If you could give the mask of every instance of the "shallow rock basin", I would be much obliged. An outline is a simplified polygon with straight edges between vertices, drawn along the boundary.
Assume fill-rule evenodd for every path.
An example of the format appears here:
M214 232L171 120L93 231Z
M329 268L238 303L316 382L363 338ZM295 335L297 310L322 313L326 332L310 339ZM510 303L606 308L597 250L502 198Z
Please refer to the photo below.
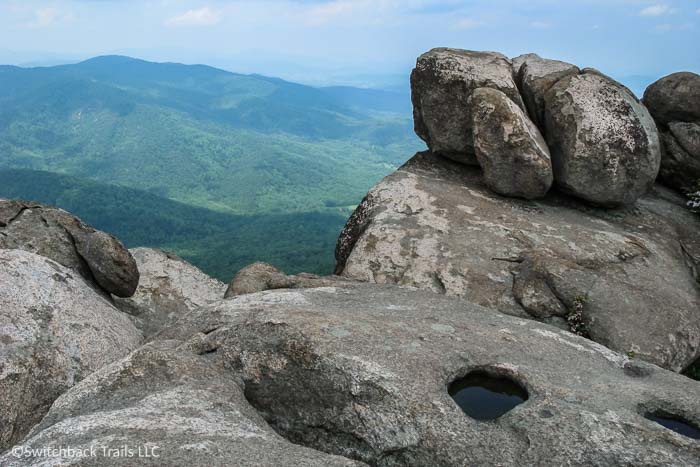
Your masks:
M660 414L647 414L646 418L659 424L670 430L682 435L693 439L700 440L700 429L694 426L688 422L677 417Z
M461 409L469 416L477 420L494 420L505 414L528 399L528 393L523 387L509 378L502 376L495 376L479 370L468 374L464 377L453 382L448 389L450 395Z

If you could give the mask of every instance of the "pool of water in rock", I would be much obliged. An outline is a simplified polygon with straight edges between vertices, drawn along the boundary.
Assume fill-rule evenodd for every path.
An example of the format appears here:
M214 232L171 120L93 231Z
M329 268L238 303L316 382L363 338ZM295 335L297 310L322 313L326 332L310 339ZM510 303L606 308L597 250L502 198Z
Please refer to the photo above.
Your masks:
M645 417L673 431L682 435L693 439L700 440L700 429L692 425L685 421L678 419L678 418L655 414L650 414Z
M448 389L450 395L461 409L469 416L478 420L493 420L503 415L528 399L527 391L521 386L509 378L491 375L484 372L473 372L462 378L452 383Z

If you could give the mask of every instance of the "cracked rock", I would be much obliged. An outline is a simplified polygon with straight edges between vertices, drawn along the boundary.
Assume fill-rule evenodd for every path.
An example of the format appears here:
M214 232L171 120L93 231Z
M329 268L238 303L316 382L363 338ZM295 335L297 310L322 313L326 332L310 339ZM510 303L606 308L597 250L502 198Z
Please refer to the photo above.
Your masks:
M148 344L123 359L96 372L59 398L45 417L21 443L27 449L70 447L82 450L93 450L94 454L83 459L76 456L64 455L52 458L52 462L62 465L98 465L102 466L151 465L199 467L231 466L255 467L291 465L319 467L359 467L365 464L292 444L274 432L245 399L240 379L220 366L209 354L201 356L177 347L177 342L163 341ZM9 450L0 460L1 465L9 467L45 466L43 458L17 458ZM133 450L132 456L110 454L108 449L117 450L123 446Z
M668 131L661 133L662 151L662 161L659 176L659 180L668 186L681 191L689 189L695 185L700 178L700 155L696 156L689 153L679 142L673 132Z
M696 425L700 422L697 382L649 364L639 363L591 341L538 322L507 316L460 300L422 291L366 284L343 289L333 288L271 291L237 297L190 314L160 337L188 342L184 347L201 348L206 341L226 368L242 377L246 397L276 431L292 442L380 466L549 465L694 465L700 462L700 444L644 418L647 413L663 410ZM528 391L528 400L494 421L484 422L468 417L448 394L448 386L456 379L475 370L512 379Z
M354 214L347 223L360 233L352 244L341 237L347 256L338 258L339 274L354 280L418 287L457 297L507 314L538 319L561 318L573 308L575 297L585 297L581 317L592 339L620 352L634 352L638 357L679 372L700 356L700 288L695 278L697 252L692 239L700 229L700 219L685 208L683 198L658 184L632 208L609 210L595 208L564 195L552 192L543 200L528 201L496 196L487 188L480 170L422 152L370 190L371 207L360 208L361 222ZM542 258L540 273L525 275L523 257ZM524 275L513 283L519 268Z

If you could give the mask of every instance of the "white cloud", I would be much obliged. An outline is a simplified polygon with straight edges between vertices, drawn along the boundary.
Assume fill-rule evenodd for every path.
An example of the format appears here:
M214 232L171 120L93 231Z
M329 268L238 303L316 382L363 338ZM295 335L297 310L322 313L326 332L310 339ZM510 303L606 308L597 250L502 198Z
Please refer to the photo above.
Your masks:
M662 16L671 13L672 9L668 5L662 4L656 4L645 8L641 10L639 14L642 16Z
M166 25L174 27L201 26L207 26L217 24L221 19L221 13L213 10L206 5L204 8L189 10L182 14L170 18L166 20Z

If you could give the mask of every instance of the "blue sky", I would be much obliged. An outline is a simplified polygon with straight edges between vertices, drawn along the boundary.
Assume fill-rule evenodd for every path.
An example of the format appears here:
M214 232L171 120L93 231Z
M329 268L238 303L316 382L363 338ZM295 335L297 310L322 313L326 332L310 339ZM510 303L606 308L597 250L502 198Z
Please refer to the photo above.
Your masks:
M481 50L498 50L510 56L532 51L543 55L597 68L616 77L637 75L657 77L680 69L700 72L700 0L435 0L192 0L0 0L0 62L12 64L74 60L105 54L120 53L152 60L205 63L241 72L256 72L311 83L381 84L406 75L420 53L438 45Z

